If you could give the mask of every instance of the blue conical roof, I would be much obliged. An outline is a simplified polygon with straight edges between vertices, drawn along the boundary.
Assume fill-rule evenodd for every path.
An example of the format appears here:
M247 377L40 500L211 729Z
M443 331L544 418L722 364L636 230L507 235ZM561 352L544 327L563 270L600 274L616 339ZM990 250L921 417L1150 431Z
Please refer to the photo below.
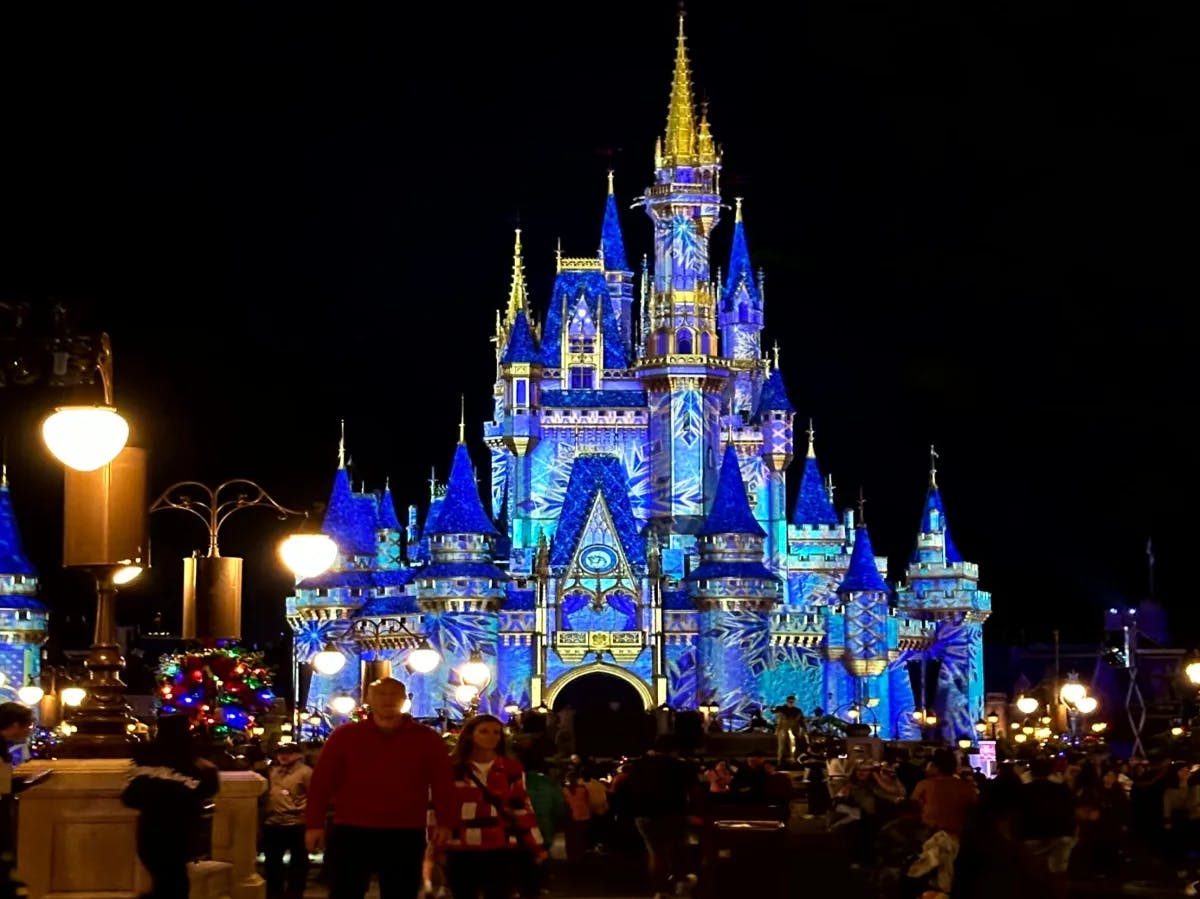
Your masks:
M796 412L790 401L782 377L781 371L776 367L763 384L757 409L755 415L755 419L761 419L766 412Z
M761 305L761 298L752 268L743 222L739 219L735 222L728 274L722 296L722 304L724 309L731 309L739 286L743 284L751 303L755 306Z
M926 534L940 531L943 535L945 559L947 563L961 563L963 559L952 539L940 493L936 486L931 486L928 491L920 526L920 533ZM934 527L934 512L935 512L940 526ZM914 552L913 561L918 561L918 554Z
M836 526L839 522L839 518L834 508L814 455L809 455L806 459L792 520L795 526L816 525L824 525Z
M855 541L847 573L837 589L838 593L874 591L889 592L889 587L877 569L875 557L866 526L861 524L855 531Z
M754 517L750 507L736 452L731 443L726 449L723 459L716 492L709 515L698 535L725 534L747 534L765 537L765 532Z
M322 532L333 539L343 554L351 555L374 554L376 550L375 523L376 511L373 505L369 508L353 494L347 469L343 467L338 469L322 525Z
M608 193L602 228L602 252L605 271L629 271L619 220L618 210L614 194Z
M474 469L465 444L459 443L456 450L444 498L432 526L428 529L427 534L478 534L498 536L498 532L487 515L479 495L475 480Z
M37 573L24 554L11 501L11 496L7 483L0 483L0 574L32 576Z
M529 325L527 314L522 310L517 313L501 359L501 365L507 365L517 363L535 363L540 362L540 355L535 338Z
M397 517L390 487L386 487L379 499L377 519L377 527L381 529L403 530Z

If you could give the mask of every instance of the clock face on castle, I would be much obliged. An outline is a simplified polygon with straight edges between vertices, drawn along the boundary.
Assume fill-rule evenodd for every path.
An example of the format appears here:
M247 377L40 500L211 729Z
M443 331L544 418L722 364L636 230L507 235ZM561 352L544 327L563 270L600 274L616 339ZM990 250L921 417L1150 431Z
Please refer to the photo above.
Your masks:
M593 574L605 574L617 566L617 554L611 547L601 544L594 544L583 549L579 555L579 564L587 572Z

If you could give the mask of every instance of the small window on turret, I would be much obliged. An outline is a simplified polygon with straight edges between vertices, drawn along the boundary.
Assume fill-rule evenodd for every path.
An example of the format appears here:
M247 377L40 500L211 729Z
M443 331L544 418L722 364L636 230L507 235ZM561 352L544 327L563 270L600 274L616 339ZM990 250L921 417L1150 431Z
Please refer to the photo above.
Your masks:
M679 355L691 355L693 350L693 335L691 330L685 328L678 331L676 338L676 350Z
M592 389L594 384L594 371L592 367L588 366L572 366L569 370L569 385L570 389Z
M527 381L524 379L517 379L515 382L515 404L519 406L527 405Z

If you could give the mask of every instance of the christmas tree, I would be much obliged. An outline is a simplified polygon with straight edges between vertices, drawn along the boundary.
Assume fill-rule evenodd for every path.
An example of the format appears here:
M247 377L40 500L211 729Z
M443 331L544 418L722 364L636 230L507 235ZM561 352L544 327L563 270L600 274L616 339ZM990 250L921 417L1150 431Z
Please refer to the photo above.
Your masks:
M210 647L196 648L161 657L157 677L160 709L163 714L182 713L189 715L195 727L204 729L214 736L234 739L247 735L257 719L269 711L275 698L271 685L270 671L264 666L262 653L226 643Z

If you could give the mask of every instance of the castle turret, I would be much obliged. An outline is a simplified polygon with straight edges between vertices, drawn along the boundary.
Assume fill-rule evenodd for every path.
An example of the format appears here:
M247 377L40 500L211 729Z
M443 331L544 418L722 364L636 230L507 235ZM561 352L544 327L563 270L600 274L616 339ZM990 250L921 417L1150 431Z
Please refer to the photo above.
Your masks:
M633 327L632 314L633 292L633 273L627 261L614 188L614 173L610 170L608 174L608 191L602 227L601 248L600 254L614 310L619 322L624 350L627 358L633 355Z
M753 420L762 434L761 453L764 472L765 509L758 515L767 531L767 565L779 575L785 577L787 550L786 471L793 458L793 432L795 411L788 397L778 362L778 348L776 345L775 366L763 385Z
M378 547L376 563L379 569L392 569L400 567L402 556L402 537L403 529L397 517L389 481L385 481L385 486L378 500L376 523Z
M931 446L928 487L915 549L906 571L906 585L898 591L897 605L906 615L936 623L935 641L928 654L928 659L937 662L937 685L924 684L926 708L933 707L941 723L942 733L949 740L978 737L974 726L984 715L984 686L983 625L991 611L991 593L979 589L979 566L963 559L952 539L937 481L937 452Z
M504 510L511 519L512 550L519 552L532 548L535 538L530 517L532 485L532 452L541 439L540 409L543 368L540 351L525 315L517 315L501 359L501 374L505 391L504 419L500 435L507 453L504 459L507 469Z
M720 215L719 177L720 163L704 114L697 129L683 23L681 15L665 138L660 141L655 161L656 179L638 202L654 222L654 272L639 376L646 388L649 411L649 443L658 449L651 455L652 515L660 528L670 527L676 533L694 533L704 517L704 497L711 495L717 479L718 454L721 443L719 414L729 368L719 354L715 301L711 277L709 242Z
M493 712L495 703L498 613L504 599L507 576L492 563L492 546L499 533L488 518L476 486L474 470L464 440L464 423L460 421L460 441L457 445L446 490L439 509L426 528L431 560L416 573L415 580L419 608L424 612L423 631L444 661L435 671L420 678L421 683L414 692L414 715L436 714L437 708L460 704L453 699L455 670L470 659L472 652L479 651L493 672L492 680L480 696L480 709Z
M815 432L810 418L807 432L807 450L791 523L788 529L788 578L787 601L790 608L807 612L836 603L836 591L849 565L849 539L851 531L835 510L831 494L831 483L822 478L815 451Z
M742 197L735 199L735 224L728 271L718 309L718 318L724 355L733 360L732 366L734 386L729 412L747 417L755 410L755 397L761 382L762 333L764 322L762 294L754 277L742 216Z
M37 572L24 553L12 503L7 474L7 464L0 467L0 670L11 689L16 690L32 681L35 685L40 681L41 647L47 638L48 614L46 606L38 600L38 579Z
M843 664L829 666L826 673L826 687L832 711L844 716L852 707L864 722L885 725L889 709L887 679L882 677L889 664L890 588L885 580L886 559L875 556L861 509L859 520L854 532L853 548L848 569L837 591L839 605L829 617L831 631L828 646L829 659Z
M780 580L762 564L765 533L751 511L736 451L731 444L725 451L711 511L698 534L700 565L685 578L700 614L699 641L700 683L707 685L714 695L698 697L703 701L713 699L721 703L720 717L739 729L750 721L753 706L759 703L758 680L769 662L768 621L781 596Z

